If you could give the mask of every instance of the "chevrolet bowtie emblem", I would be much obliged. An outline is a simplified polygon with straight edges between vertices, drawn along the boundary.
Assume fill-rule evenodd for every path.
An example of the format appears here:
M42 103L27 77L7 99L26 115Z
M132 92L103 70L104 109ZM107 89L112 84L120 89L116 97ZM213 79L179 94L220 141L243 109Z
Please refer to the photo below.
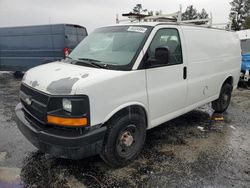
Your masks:
M24 100L27 105L31 105L32 103L31 98L28 97Z

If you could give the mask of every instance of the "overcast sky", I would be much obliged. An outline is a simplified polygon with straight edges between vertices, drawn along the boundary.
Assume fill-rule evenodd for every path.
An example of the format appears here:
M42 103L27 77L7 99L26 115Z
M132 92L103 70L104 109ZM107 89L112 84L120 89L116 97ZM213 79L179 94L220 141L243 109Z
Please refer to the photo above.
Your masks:
M28 25L34 25L54 23L70 23L83 25L90 31L100 26L114 24L115 22L115 15L129 12L136 4L141 3L143 7L153 11L162 10L163 13L172 13L179 10L179 5L182 4L184 11L188 5L193 5L200 11L203 7L208 12L212 12L215 23L228 22L228 18L230 7L229 2L233 0L153 0L155 1L149 0L0 0L0 27Z

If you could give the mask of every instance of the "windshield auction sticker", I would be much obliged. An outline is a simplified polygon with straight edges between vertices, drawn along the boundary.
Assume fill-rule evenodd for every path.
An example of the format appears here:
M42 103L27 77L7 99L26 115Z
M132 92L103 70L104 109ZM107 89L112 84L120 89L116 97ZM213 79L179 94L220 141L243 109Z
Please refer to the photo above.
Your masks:
M147 28L141 27L129 27L127 31L137 32L144 33L147 31Z

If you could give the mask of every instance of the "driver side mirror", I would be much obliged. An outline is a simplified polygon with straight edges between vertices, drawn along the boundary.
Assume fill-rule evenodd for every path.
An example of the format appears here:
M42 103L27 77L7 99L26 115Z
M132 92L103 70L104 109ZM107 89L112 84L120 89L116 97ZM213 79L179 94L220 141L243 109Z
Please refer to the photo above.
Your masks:
M168 48L166 47L159 47L155 49L155 58L149 58L147 61L148 68L149 67L157 67L161 66L166 65L170 62L170 52Z

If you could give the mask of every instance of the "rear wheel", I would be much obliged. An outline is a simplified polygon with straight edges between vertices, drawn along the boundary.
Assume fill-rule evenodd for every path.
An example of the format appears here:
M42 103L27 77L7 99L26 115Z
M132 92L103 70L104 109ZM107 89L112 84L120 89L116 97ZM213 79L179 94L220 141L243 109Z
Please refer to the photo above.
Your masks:
M221 113L222 113L226 111L230 103L231 99L232 90L232 86L230 84L226 83L222 86L222 87L219 98L216 100L212 102L212 108L216 111L214 112Z
M106 137L104 143L103 149L101 155L102 159L109 165L113 167L121 167L126 165L134 160L140 153L144 144L146 135L146 125L145 118L137 114L133 113L132 114L117 118L112 119L108 124L108 128Z

